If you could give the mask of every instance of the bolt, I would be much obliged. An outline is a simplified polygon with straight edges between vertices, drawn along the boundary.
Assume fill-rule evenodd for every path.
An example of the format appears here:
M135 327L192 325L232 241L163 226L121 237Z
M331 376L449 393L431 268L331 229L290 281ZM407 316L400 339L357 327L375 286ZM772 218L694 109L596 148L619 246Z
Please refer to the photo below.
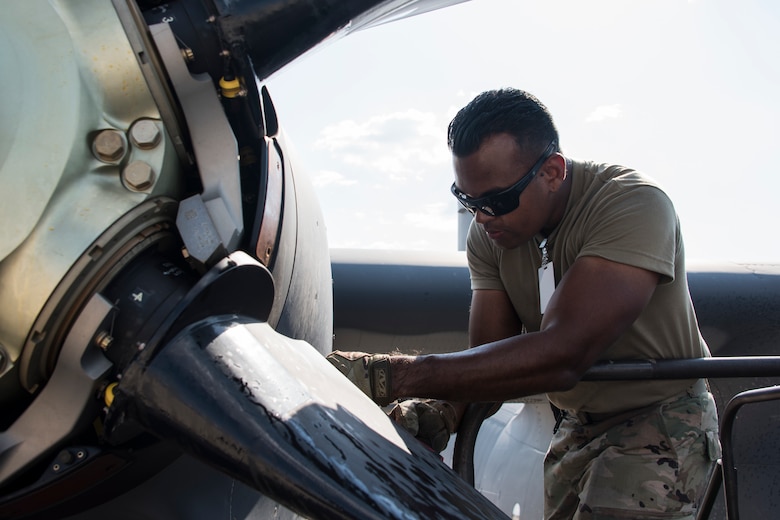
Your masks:
M125 183L131 190L142 191L151 187L155 179L155 174L150 165L142 161L133 161L125 167L122 174Z
M192 49L190 48L184 48L180 50L183 58L186 63L192 63L194 60L194 53Z
M92 147L93 153L98 160L107 163L116 163L124 156L125 150L125 143L121 133L115 130L108 129L102 131L95 136Z
M100 331L95 338L95 342L98 347L103 350L107 350L112 344L114 339L109 333L105 331Z
M130 131L131 138L135 145L144 150L151 149L157 146L161 139L161 133L154 121L147 119L143 119L134 123Z

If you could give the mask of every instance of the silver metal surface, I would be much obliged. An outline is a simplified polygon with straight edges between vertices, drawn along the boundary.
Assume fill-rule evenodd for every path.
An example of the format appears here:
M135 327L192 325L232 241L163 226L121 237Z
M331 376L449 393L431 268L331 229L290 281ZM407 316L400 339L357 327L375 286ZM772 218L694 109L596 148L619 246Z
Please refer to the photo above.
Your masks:
M178 194L178 161L169 138L161 128L160 115L112 4L96 0L75 2L32 0L4 3L0 20L0 69L15 73L1 75L2 89L15 95L0 97L1 128L0 142L0 217L4 224L0 229L0 342L5 346L7 369L19 362L25 342L36 343L46 339L47 330L30 331L46 302L52 300L57 286L94 241L126 213L151 196ZM120 178L123 166L140 159L158 173L153 189L140 193L126 190ZM127 131L137 119L153 120L163 134L158 145L148 151L128 144Z
M201 198L222 246L229 251L235 250L243 232L242 207L237 143L209 75L192 76L187 68L174 35L167 24L154 24L150 29L179 101L187 123L204 192L195 197ZM208 259L213 257L217 247L216 243L213 250L205 251L199 236L189 231L193 228L189 227L181 233L185 244L194 259L206 264ZM194 251L202 251L204 256L194 255ZM199 218L204 219L207 215L201 214Z
M107 318L113 306L99 295L95 295L84 310L66 339L58 365L49 382L22 416L6 431L0 433L0 457L4 463L0 467L0 481L6 482L16 473L33 464L47 454L51 454L59 443L75 430L83 421L91 421L94 415L95 395L99 381L112 366L92 340L96 331Z

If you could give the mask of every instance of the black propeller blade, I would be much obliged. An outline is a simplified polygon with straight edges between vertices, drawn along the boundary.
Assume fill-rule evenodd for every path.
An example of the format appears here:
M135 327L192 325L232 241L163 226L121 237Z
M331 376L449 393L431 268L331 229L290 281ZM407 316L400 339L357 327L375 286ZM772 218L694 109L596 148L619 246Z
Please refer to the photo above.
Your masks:
M130 364L120 383L105 426L110 437L120 432L125 424L135 422L161 438L175 441L184 451L255 488L308 518L481 518L506 518L502 512L441 462L437 456L392 423L381 410L346 379L311 346L276 333L269 325L233 315L205 319L182 330L171 342Z

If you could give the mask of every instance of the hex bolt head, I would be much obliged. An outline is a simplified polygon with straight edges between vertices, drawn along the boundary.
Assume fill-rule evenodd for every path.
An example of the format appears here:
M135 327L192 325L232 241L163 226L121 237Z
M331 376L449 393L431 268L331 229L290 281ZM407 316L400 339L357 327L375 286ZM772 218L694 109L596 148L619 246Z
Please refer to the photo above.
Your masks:
M192 49L190 48L182 48L181 51L182 56L187 63L192 63L194 60L194 53Z
M95 157L99 160L106 163L117 163L125 155L125 141L121 133L116 130L109 129L99 132L95 137L92 144L92 150Z
M95 338L95 342L98 347L105 351L112 345L114 339L108 332L104 331L100 331Z
M130 130L130 134L132 141L138 148L146 150L156 147L161 142L161 132L157 125L154 121L147 119L141 119L134 123Z
M133 161L125 167L122 173L123 179L127 187L136 191L142 191L151 187L155 179L155 174L151 166L147 163L143 161Z

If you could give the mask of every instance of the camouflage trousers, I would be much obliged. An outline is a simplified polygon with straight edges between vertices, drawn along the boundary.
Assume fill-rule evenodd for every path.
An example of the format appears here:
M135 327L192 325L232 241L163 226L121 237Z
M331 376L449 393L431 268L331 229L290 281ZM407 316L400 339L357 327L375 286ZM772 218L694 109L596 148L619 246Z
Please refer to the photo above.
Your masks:
M545 516L546 520L667 519L694 519L716 460L720 457L717 412L712 396L700 383L686 392L651 407L630 411L599 421L592 421L583 414L565 413L546 456L544 472L545 494Z

